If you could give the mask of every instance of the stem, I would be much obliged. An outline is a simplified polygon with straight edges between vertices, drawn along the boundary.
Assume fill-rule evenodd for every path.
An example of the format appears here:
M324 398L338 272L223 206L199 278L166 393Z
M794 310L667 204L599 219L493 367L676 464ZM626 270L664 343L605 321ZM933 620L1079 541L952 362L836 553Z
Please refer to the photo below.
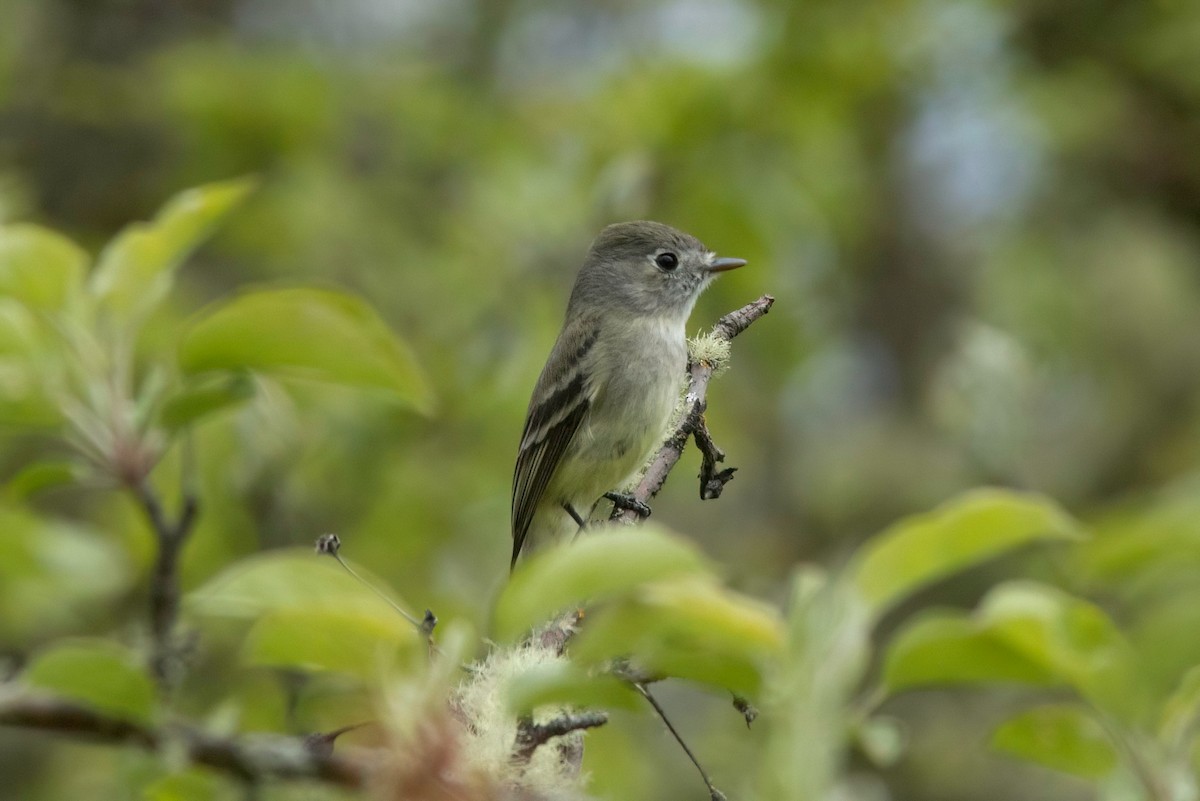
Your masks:
M419 631L423 631L423 624L386 595L352 569L348 563L341 558L338 553L331 554L346 571L399 614Z
M700 774L710 794L711 801L726 801L726 797L712 782L707 772L699 762L697 758L670 721L664 709L649 691L641 682L632 684L638 691L651 705L659 717Z
M1172 797L1171 793L1140 749L1139 745L1130 737L1118 722L1089 702L1096 718L1118 751L1122 753L1133 775L1145 790L1147 798L1151 801L1169 801Z
M169 520L156 493L146 479L130 486L154 531L158 548L150 583L150 622L152 642L151 669L160 686L170 688L176 677L175 663L177 655L174 631L180 605L179 560L182 549L194 526L198 510L198 502L193 494L184 494L181 511L176 521Z

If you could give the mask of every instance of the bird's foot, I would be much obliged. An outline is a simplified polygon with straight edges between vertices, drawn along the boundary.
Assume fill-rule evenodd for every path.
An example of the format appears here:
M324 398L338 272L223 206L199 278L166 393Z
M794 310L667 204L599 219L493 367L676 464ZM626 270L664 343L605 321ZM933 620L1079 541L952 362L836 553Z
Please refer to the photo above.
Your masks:
M644 519L650 516L651 512L651 508L646 504L642 502L632 495L613 492L607 492L602 496L614 503L614 510L629 511L635 512L640 518Z

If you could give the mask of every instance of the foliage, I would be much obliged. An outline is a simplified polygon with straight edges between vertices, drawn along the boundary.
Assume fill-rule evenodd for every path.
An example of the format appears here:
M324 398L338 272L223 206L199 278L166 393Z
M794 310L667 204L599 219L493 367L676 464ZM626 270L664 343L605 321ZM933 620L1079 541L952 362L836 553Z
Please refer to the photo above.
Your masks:
M652 673L676 678L649 685L729 798L1184 799L1196 795L1200 622L1200 351L1196 47L1195 4L964 2L730 2L339 4L220 0L202 5L14 0L0 6L0 697L59 698L173 734L156 750L89 745L0 726L0 798L241 799L238 778L187 763L178 732L192 724L215 736L302 735L375 720L338 738L335 753L381 746L395 787L422 792L420 765L445 764L467 798L523 778L506 760L517 719L574 704L612 714L584 737L586 790L604 798L696 798L702 786L628 679ZM728 372L713 385L707 422L739 473L718 502L696 502L689 453L654 505L654 528L587 539L505 576L507 495L517 427L583 248L601 224L634 217L670 221L751 265L722 279L699 303L689 333L766 290L779 298L773 314L736 343ZM181 615L170 644L177 670L161 681L147 609L160 549L138 488L159 498L169 523L196 497L199 513L179 556ZM566 657L521 649L523 634L576 605L587 613ZM345 561L387 597L383 600L309 546L328 530L343 536ZM354 797L317 782L266 784L270 799ZM553 744L537 749L539 788L581 789L556 771ZM432 646L390 607L437 613ZM748 731L728 701L734 688L762 713ZM488 723L464 735L456 713Z
M902 520L865 544L840 574L797 573L788 606L782 611L725 587L711 563L689 542L653 525L602 533L536 555L521 566L495 601L494 628L502 644L460 684L429 677L451 663L393 610L400 602L380 597L382 581L303 552L275 551L238 559L188 595L187 610L205 638L239 640L237 669L334 678L379 699L407 682L427 715L437 718L437 693L455 692L460 713L471 723L456 781L495 780L555 792L577 781L544 757L515 773L502 743L515 741L519 715L550 716L563 707L636 708L635 683L676 677L747 697L764 709L762 756L743 780L756 796L782 799L831 797L844 783L848 747L859 737L866 753L891 762L900 754L874 710L893 696L926 686L1011 683L1063 689L1072 700L1023 708L996 729L993 742L1001 750L1114 788L1139 783L1148 798L1181 791L1196 748L1197 664L1172 696L1155 695L1139 680L1141 656L1103 609L1066 591L1028 578L1003 581L986 592L973 613L932 609L912 615L883 640L871 638L878 623L929 584L1038 541L1073 548L1087 547L1078 523L1042 496L993 489L968 492L930 513ZM27 324L31 348L12 351L10 365L29 394L9 396L16 407L47 406L45 420L59 419L82 470L139 491L164 456L211 416L256 398L256 384L291 375L383 390L418 409L429 409L429 390L411 356L363 301L323 289L262 289L222 303L181 325L178 348L142 357L129 314L150 315L166 296L118 290L123 276L138 273L168 285L180 253L242 194L240 183L194 189L170 203L153 226L135 226L109 246L90 276L77 271L86 261L60 236L28 226L3 231L10 306ZM108 639L52 639L21 671L18 685L140 724L167 713L132 652ZM563 657L524 642L531 631L576 606L591 609ZM63 529L17 499L11 501L10 550ZM399 724L405 749L428 724L413 723L410 710ZM13 550L6 561L18 581L32 574ZM56 381L41 380L38 364L61 365ZM466 621L450 623L462 659ZM100 365L110 370L97 387L87 380ZM56 266L50 280L36 269L43 261ZM118 296L127 311L113 313Z

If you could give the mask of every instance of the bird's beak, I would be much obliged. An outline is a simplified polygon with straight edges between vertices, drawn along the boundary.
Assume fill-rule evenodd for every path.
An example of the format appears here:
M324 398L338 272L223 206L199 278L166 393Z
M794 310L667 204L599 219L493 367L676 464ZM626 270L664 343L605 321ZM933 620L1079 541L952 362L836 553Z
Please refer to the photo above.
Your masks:
M705 272L716 273L732 270L745 266L747 262L746 260L737 258L716 258L705 267Z

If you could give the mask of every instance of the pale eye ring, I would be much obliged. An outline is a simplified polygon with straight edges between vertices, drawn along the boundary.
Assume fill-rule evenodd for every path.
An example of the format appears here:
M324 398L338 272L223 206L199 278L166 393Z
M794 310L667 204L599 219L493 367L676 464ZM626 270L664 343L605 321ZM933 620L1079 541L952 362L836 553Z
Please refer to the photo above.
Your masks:
M675 269L678 265L678 258L676 254L671 252L664 252L655 257L655 263L662 269L670 271Z

